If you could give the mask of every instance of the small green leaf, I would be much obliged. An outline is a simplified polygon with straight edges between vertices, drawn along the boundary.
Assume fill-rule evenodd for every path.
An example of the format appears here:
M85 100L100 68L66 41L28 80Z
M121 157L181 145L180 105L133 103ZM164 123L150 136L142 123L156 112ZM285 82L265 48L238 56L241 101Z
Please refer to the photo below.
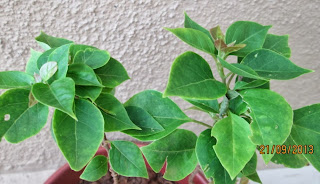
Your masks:
M280 36L279 35L267 34L263 47L263 48L267 49L272 50L288 58L290 58L291 54L291 50L288 44L288 35L284 35Z
M110 58L110 54L106 51L105 50L101 50L89 48L87 48L87 49L79 51L76 54L73 61L75 63L83 63L89 66L94 69L95 69L99 68L103 66L108 62Z
M242 97L240 95L230 100L229 101L229 108L231 112L237 115L240 115L244 113L248 110L247 104L243 101Z
M257 155L255 152L254 154L247 164L245 166L242 171L242 174L246 176L251 175L255 173L256 173L257 161Z
M256 172L252 174L247 176L246 177L255 182L262 184L262 180L261 182L259 175L258 176L257 172Z
M87 86L92 86L103 87L99 81L93 69L88 66L89 65L78 63L74 64L69 65L67 76L73 79L74 80L76 85Z
M107 174L108 170L108 160L105 156L101 155L98 155L93 158L86 167L82 174L81 173L80 178L87 181L91 181L91 182L99 180L99 179Z
M250 115L252 118L251 129L253 133L251 140L257 145L268 145L271 147L274 145L280 145L284 143L290 133L293 121L293 113L292 109L285 99L280 95L272 91L265 89L250 89L239 92L243 98L243 99L248 105L250 109ZM262 156L266 164L270 161L274 154L263 154Z
M209 112L218 113L219 111L219 104L217 100L199 100L187 99L183 99L185 100L197 107L204 111Z
M167 136L152 143L147 146L142 147L141 149L145 157L153 170L158 173L161 169L166 161L167 165L166 170L163 177L168 180L175 181L181 180L191 173L195 168L197 164L197 160L195 152L195 148L197 137L193 132L186 130L181 129L177 129L172 133Z
M173 101L168 98L163 98L161 93L157 91L150 90L146 90L135 95L126 102L124 106L135 106L139 107L143 109L151 115L165 130L151 135L139 136L131 135L135 138L142 141L149 141L159 139L171 133L178 127L184 123L191 121L181 110Z
M93 101L95 101L99 96L102 91L102 87L90 86L80 86L76 85L75 88L75 94L80 97L84 98L88 98Z
M176 58L173 64L170 72L169 81L166 89L163 96L179 96L183 98L187 98L201 100L213 100L218 98L226 94L227 90L226 85L214 79L212 72L208 63L200 56L194 52L188 51L181 55Z
M57 48L51 52L51 53L48 57L48 58L47 62L52 61L53 61L57 62L58 68L58 69L54 76L53 75L53 79L58 79L66 77L67 71L68 71L69 53L69 49L72 44L68 44Z
M4 89L21 88L29 88L35 82L33 77L30 75L23 72L17 71L2 71L4 72L0 72L0 89Z
M50 55L56 48L51 49L47 50L40 55L37 60L37 65L38 71L41 67L41 66L47 62L48 62L48 58Z
M183 41L193 47L205 52L209 54L215 54L215 48L213 43L210 37L206 34L201 31L195 29L187 28L174 28L176 29L164 28L167 30L173 33L174 34Z
M107 93L101 93L101 95L97 98L95 102L100 109L101 109L102 115L103 115L105 124L104 129L105 132L120 131L130 129L139 129L137 130L141 129L133 123L130 119L125 109L121 103L112 95Z
M39 44L44 50L48 50L52 48L59 47L63 45L72 43L74 42L63 38L54 37L49 35L41 31L40 35L35 38L36 40Z
M114 171L121 175L129 177L139 177L148 178L148 174L145 163L140 150L138 146L131 142L127 141L112 141L111 144L111 148L109 152L110 156L109 157L111 166Z
M269 81L263 80L254 80L250 82L241 81L237 81L235 84L234 90L240 90L254 88L261 86L267 83Z
M33 76L35 73L38 74L39 74L39 70L37 66L37 61L40 56L41 54L42 56L42 52L39 52L35 50L31 49L30 50L30 55L29 59L27 63L25 72L28 74Z
M52 62L48 62L41 66L41 67L39 71L41 72L39 72L41 77L43 81L48 81L56 72L58 68L57 63L58 62L50 61Z
M298 66L293 63L287 58L273 51L266 49L261 49L253 51L249 54L242 60L241 64L245 65L250 67L257 72L258 75L264 78L270 79L283 80L287 80L298 77L300 75L312 72L312 70L305 69Z
M215 184L234 184L236 180L237 179L231 180L229 173L228 175L228 173L221 164L213 148L213 147L216 143L216 139L213 137L211 137L211 131L212 130L208 129L204 131L199 135L199 136L196 143L196 149L195 147L197 158L198 160L202 170L207 178L213 178Z
M129 79L130 79L127 73L127 72L120 62L111 57L107 64L95 70L95 72L100 78L102 82L102 85L109 88L114 88L119 85L123 82Z
M73 107L75 92L75 85L72 79L70 78L63 78L53 82L51 85L40 83L34 84L32 88L32 93L36 100L46 105L51 106L60 110L66 113L71 116L71 117L76 118L74 113L73 112Z
M226 43L229 44L235 41L236 44L247 44L245 45L247 46L240 50L233 53L235 55L242 57L246 56L249 53L257 49L262 48L263 44L264 44L267 33L271 26L264 26L254 22L246 21L238 21L234 23L227 29L226 34Z
M83 51L89 48L92 49L98 49L92 46L78 44L74 44L72 45L71 46L69 50L69 55L70 53L71 62L69 63L73 63L74 62L74 58L77 53L77 52L82 51Z
M100 145L103 139L104 133L103 129L104 123L103 118L100 112L94 105L87 101L77 99L79 100L75 100L75 113L77 116L78 121L77 121L61 111L55 110L53 117L53 130L59 147L70 166L72 170L78 171L82 169L90 160L94 156Z
M184 15L185 13L184 27L186 28L190 28L201 31L202 32L206 34L212 41L213 43L213 40L212 39L209 31L201 26L190 18L185 11Z
M217 144L213 147L220 161L223 166L228 172L231 178L234 179L240 172L251 158L255 151L256 146L252 142L249 137L253 134L250 129L250 125L242 118L234 114L229 112L227 117L217 122L212 129L211 135L217 139Z

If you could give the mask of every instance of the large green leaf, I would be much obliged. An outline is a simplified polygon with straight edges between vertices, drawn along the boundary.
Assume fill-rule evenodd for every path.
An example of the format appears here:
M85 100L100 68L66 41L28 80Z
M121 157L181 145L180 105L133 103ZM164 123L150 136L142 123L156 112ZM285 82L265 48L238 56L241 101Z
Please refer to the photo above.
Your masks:
M76 118L75 114L73 112L73 106L75 94L75 86L74 81L70 78L63 78L53 82L51 85L40 83L34 84L32 88L32 93L36 100L46 105L51 106L60 110L66 113L71 116L71 117Z
M109 88L113 88L119 85L123 82L129 79L130 79L127 73L127 72L120 62L115 59L111 57L107 64L95 70L95 72L100 78L102 82L102 85Z
M94 69L99 68L103 66L108 62L110 58L110 54L106 51L105 50L101 50L89 48L88 48L83 51L82 50L77 52L74 58L73 62L76 63L83 63L89 66Z
M25 72L28 74L33 76L35 73L38 74L39 74L39 68L37 66L37 61L40 56L41 54L42 56L42 52L39 52L35 50L31 49L30 50L30 56L26 66Z
M126 110L132 122L142 130L136 130L134 129L122 131L125 133L132 136L133 135L141 136L150 135L163 131L164 131L164 129L148 112L143 109L139 107L133 106L128 106L127 105Z
M169 81L166 89L163 96L179 96L185 98L195 99L200 100L211 100L216 99L226 94L227 90L226 85L214 79L212 72L208 63L200 56L194 52L188 51L181 55L176 58L173 64L170 72Z
M111 94L105 93L101 93L101 95L97 98L95 102L100 109L104 118L105 125L104 128L105 132L119 131L123 130L132 129L141 129L135 125L130 119L125 109L121 103Z
M249 137L253 134L250 129L250 125L242 118L230 112L229 112L227 117L217 122L212 129L211 135L217 139L217 144L213 147L220 161L223 166L228 172L231 178L234 179L240 172L251 158L255 151L256 147Z
M22 89L12 89L7 91L0 96L0 118L0 136L0 140L4 135L8 142L17 143L22 141L38 133L44 126L46 122L48 114L48 107L38 103L31 107L29 107L29 95L30 91Z
M282 55L270 50L266 49L259 49L254 51L249 54L242 60L241 64L246 65L250 67L257 72L258 75L264 78L282 80L286 80L290 79L295 78L303 74L312 72L312 70L305 69L298 66L293 63L287 58Z
M63 38L54 37L49 35L41 31L40 35L35 38L36 40L43 49L48 50L51 48L59 47L66 44L72 43L74 42Z
M88 65L80 63L75 63L77 64L73 64L69 65L67 76L73 79L74 80L76 85L87 86L92 86L103 87L99 81L93 69L88 66Z
M75 88L75 94L80 97L84 98L88 98L93 101L95 101L99 96L102 91L102 87L90 86L80 86L76 85Z
M202 32L206 34L212 41L213 43L213 40L211 36L209 31L201 26L190 18L185 11L184 15L185 13L184 27L186 28L190 28L201 31Z
M177 129L172 133L165 137L154 142L147 146L141 148L143 153L151 167L155 172L159 172L163 166L166 160L167 165L166 170L164 176L165 179L173 181L177 181L184 178L194 170L197 164L197 160L195 152L195 148L197 137L193 132L186 130L181 129Z
M291 136L294 141L297 145L303 145L301 146L307 145L307 153L305 153L305 149L303 149L303 154L306 159L319 171L320 171L320 145L319 147L320 139L320 104L316 104L308 106L295 110L294 111L294 121L291 133Z
M89 48L92 49L98 49L92 46L79 44L74 44L72 45L71 46L69 50L69 55L70 53L71 62L69 63L73 63L75 55L78 53L76 52L83 51Z
M235 44L246 44L246 47L232 54L242 57L246 56L249 53L257 49L262 48L263 45L268 31L271 27L272 26L264 26L254 22L246 21L238 21L234 23L227 29L226 34L226 44L231 44L229 43L235 42Z
M272 50L288 58L290 58L291 54L291 50L289 46L288 45L288 35L284 35L280 36L279 35L267 34L263 47L263 48Z
M126 102L124 106L135 106L139 107L143 109L151 115L165 130L151 135L139 136L131 135L136 138L143 141L149 141L159 139L171 133L178 127L184 123L191 121L190 118L185 115L181 110L173 101L168 98L163 98L161 93L157 91L150 90L146 90L135 95Z
M199 100L187 99L183 99L185 100L204 111L209 112L218 113L219 111L219 104L217 100Z
M121 175L129 177L139 177L148 178L148 174L144 160L140 150L138 146L131 142L127 141L112 141L111 144L111 148L109 152L109 157L111 166L114 171Z
M215 54L215 48L213 43L210 37L206 34L201 31L195 29L189 28L174 28L176 29L164 28L167 30L173 33L174 34L183 41L193 47L210 54Z
M234 184L236 180L231 180L230 176L221 164L213 148L213 147L216 143L216 139L213 137L211 137L211 130L207 129L200 134L197 140L195 149L198 161L204 173L207 178L213 178L215 184Z
M33 77L30 75L23 72L17 71L2 71L4 72L0 72L0 89L4 89L21 88L29 88L35 82Z
M77 116L78 121L77 121L61 111L55 110L53 117L53 128L54 134L56 138L57 143L64 156L73 170L78 171L82 169L90 160L94 156L100 145L103 139L104 133L104 121L102 116L99 110L92 104L89 101L77 99L79 100L75 100L75 113Z
M274 145L279 145L283 144L289 135L292 127L293 121L293 113L292 109L285 99L280 95L275 92L265 89L248 89L240 92L244 100L250 108L250 115L253 121L251 124L251 129L253 133L251 140L257 145L268 145L271 147ZM266 164L270 161L274 154L264 154L262 156Z
M81 179L88 181L96 181L107 174L108 170L108 160L105 156L101 155L98 155L93 158L86 167L82 174L80 176Z

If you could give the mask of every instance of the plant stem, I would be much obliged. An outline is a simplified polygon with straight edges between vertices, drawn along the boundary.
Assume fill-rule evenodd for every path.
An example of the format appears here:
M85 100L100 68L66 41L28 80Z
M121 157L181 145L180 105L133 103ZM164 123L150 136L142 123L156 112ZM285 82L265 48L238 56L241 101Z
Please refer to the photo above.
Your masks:
M209 128L211 128L213 127L205 123L198 121L194 119L191 119L192 122L205 126Z
M232 80L235 75L234 72L230 77L227 83L227 84L228 89Z
M109 170L113 179L114 183L113 181L113 184L119 184L118 175L112 168L110 164ZM109 156L109 152L111 145L110 147L110 143L107 138L105 134L104 135L104 140L102 144L102 145L107 151Z
M211 55L213 58L216 64L218 73L219 73L220 77L221 78L223 83L226 84L226 79L223 68L221 64L217 59L215 55Z

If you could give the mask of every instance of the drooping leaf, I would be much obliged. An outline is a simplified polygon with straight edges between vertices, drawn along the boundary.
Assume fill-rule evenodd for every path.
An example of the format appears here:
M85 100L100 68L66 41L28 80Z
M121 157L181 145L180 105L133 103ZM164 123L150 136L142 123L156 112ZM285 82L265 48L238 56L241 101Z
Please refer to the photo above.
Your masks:
M75 56L73 62L76 63L83 63L89 66L94 69L95 69L99 68L103 66L108 62L110 58L110 54L106 51L105 50L101 50L89 48L86 48L88 49L78 51Z
M72 43L74 42L63 38L54 37L49 35L41 31L40 35L35 38L36 40L39 44L44 50L48 50L52 48L59 47L63 45Z
M143 109L139 107L133 106L128 106L127 105L126 110L132 122L142 130L136 130L132 129L123 131L125 133L129 135L151 135L159 132L164 131L164 129L148 112Z
M23 72L17 71L2 71L4 72L0 72L0 89L4 89L21 88L29 88L35 82L33 77L30 75Z
M74 81L70 78L63 78L53 82L51 85L40 83L34 84L32 88L32 93L36 100L46 105L51 106L60 110L66 113L72 117L72 118L76 118L75 114L73 112L73 107L75 92L75 86Z
M254 80L250 82L241 81L237 81L235 84L234 90L240 90L254 88L261 86L267 83L269 81L263 80Z
M245 57L241 63L242 64L250 67L255 71L256 71L258 75L264 78L270 79L283 80L287 80L298 77L300 75L312 72L312 70L305 69L298 66L293 63L287 58L273 51L266 49L260 49L252 52Z
M34 73L39 74L39 70L37 66L37 61L40 56L43 53L32 49L30 49L30 55L29 59L27 63L25 72L33 77Z
M130 119L125 109L121 103L112 95L107 93L101 93L101 95L97 98L95 102L100 109L101 109L102 115L103 115L105 124L104 129L105 132L120 131L130 129L141 129L135 125Z
M82 51L83 51L89 48L92 49L98 49L92 46L79 44L72 44L69 50L69 55L70 53L71 62L69 63L73 63L74 62L74 58L77 53L77 52Z
M127 141L112 141L111 144L111 148L109 152L110 156L109 157L111 166L113 170L121 175L129 177L139 177L148 178L148 174L145 163L140 150L138 146L131 142Z
M57 63L58 62L50 61L52 62L48 62L41 66L40 70L39 71L41 77L43 81L48 81L56 72L58 68Z
M183 99L185 100L197 107L203 110L203 111L217 113L219 112L219 104L217 100L199 100L187 99Z
M81 179L88 181L96 181L107 174L108 170L108 160L105 156L101 155L98 155L93 158L86 167L82 174L80 176Z
M175 35L180 39L191 46L205 52L209 54L215 54L215 48L213 43L210 37L206 34L201 31L195 29L189 28L174 28L176 29L164 28L167 30L171 32Z
M55 110L53 117L53 130L59 147L70 166L72 170L78 171L82 169L90 160L94 156L100 145L103 139L104 133L104 121L102 116L100 112L94 105L89 102L85 100L77 99L75 102L75 113L77 117L78 121L72 118L68 115L59 110Z
M223 166L227 171L233 180L240 172L251 158L255 151L256 147L249 137L253 134L250 129L250 125L242 118L230 112L229 112L227 117L217 122L212 129L211 135L217 139L217 145L213 146L214 150Z
M213 100L218 98L224 95L227 91L226 85L214 79L212 72L208 63L200 56L194 52L188 51L181 55L176 58L173 64L170 72L169 81L166 89L163 96L179 96L183 98L195 99L200 100Z
M213 39L212 39L209 31L201 26L190 18L185 11L184 15L185 13L184 27L187 28L191 28L202 32L206 34L212 41L213 43Z
M272 91L265 89L249 89L240 92L241 95L250 108L250 115L253 121L251 124L251 129L253 133L251 140L257 145L268 145L271 147L274 145L280 145L284 143L290 133L293 121L293 113L292 109L285 99L280 95ZM274 154L269 154L263 154L262 156L266 164L270 161Z
M284 35L280 36L279 35L267 34L263 47L263 48L267 49L272 50L288 58L290 58L291 54L291 50L288 44L288 35Z
M74 80L76 85L87 86L92 86L103 87L99 81L93 69L88 66L88 65L80 63L77 63L69 65L67 76L73 79Z
M131 135L135 138L142 141L149 141L159 139L171 133L178 127L184 123L191 121L181 110L173 101L168 98L163 98L161 93L157 91L150 90L146 90L135 95L126 102L124 106L135 106L139 107L143 109L151 115L165 130L151 135L143 136L139 136Z
M127 72L120 62L115 59L111 57L107 64L95 70L95 72L100 78L102 82L102 85L109 88L114 88L119 85L123 82L129 79L130 79L127 73Z
M295 110L294 111L294 122L292 127L291 136L294 142L298 145L307 145L307 151L306 153L304 148L303 151L303 155L319 172L320 170L320 159L319 161L320 153L320 149L319 145L320 139L320 128L319 124L320 116L320 104L314 104L309 106L308 106Z
M95 101L99 96L102 91L102 87L90 86L80 86L76 85L75 88L75 94L80 97L84 98L88 98L93 101Z
M167 136L152 143L147 146L142 147L141 149L144 155L151 167L155 172L159 172L163 166L166 160L167 165L166 170L164 174L164 178L168 180L175 181L180 180L184 178L194 170L197 164L197 160L195 152L195 148L197 137L193 132L186 130L178 129L173 132Z
M211 178L212 177L215 183L216 184L234 184L236 180L231 180L230 176L228 173L221 164L213 148L213 147L216 143L216 139L213 137L211 137L211 130L207 129L200 134L197 140L195 149L197 157L198 160L202 170L207 178Z
M242 57L246 56L249 53L257 49L262 48L263 45L268 31L271 27L272 26L264 26L254 22L246 21L238 21L236 22L235 22L227 29L226 34L226 43L229 44L235 41L235 44L246 44L246 47L232 54Z

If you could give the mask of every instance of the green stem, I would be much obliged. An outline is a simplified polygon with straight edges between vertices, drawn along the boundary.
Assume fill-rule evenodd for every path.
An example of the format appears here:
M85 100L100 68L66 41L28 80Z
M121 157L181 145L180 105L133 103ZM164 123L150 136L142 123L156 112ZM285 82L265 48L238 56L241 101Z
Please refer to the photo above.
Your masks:
M212 55L213 58L216 64L218 73L219 73L220 77L221 78L223 83L226 84L226 79L223 68L221 64L217 59L215 55Z
M230 84L232 80L235 75L234 72L230 77L227 83L227 84L228 90L230 85Z
M198 121L194 119L191 119L192 122L205 126L209 128L211 128L213 127L205 123Z

